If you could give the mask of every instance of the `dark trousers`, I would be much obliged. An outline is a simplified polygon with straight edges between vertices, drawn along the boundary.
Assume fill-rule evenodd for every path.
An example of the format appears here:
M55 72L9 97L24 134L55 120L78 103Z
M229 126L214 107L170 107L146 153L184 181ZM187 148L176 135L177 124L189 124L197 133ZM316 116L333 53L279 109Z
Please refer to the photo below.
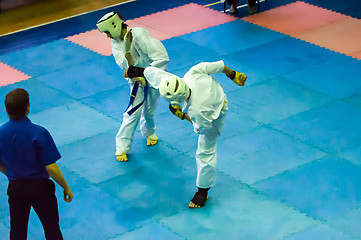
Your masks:
M248 3L250 6L254 6L256 4L256 0L248 0Z
M26 240L27 236L28 224L31 207L33 207L43 226L45 234L46 240L63 240L59 225L59 216L56 196L55 195L55 183L49 179L42 179L40 180L14 180L9 182L8 191L10 211L10 240Z

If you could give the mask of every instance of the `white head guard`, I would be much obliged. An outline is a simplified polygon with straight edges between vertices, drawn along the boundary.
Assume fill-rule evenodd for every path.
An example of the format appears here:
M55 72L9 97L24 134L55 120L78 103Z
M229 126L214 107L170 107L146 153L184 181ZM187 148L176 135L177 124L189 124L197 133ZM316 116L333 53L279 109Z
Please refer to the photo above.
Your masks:
M162 82L159 88L160 94L166 101L171 103L173 105L179 105L183 102L186 101L189 96L190 92L188 85L180 78L175 76L170 78L169 78L165 81Z
M115 39L119 38L121 34L122 28L122 24L124 21L120 14L116 12L110 12L103 16L97 23L97 27L100 32L109 32L112 36Z

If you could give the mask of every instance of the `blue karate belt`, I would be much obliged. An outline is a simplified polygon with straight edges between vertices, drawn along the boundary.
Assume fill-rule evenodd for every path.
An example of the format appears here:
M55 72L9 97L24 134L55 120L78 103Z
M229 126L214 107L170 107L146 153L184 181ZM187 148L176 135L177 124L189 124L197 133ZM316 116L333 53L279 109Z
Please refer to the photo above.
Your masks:
M128 107L127 106L127 110L131 105L133 105L135 98L139 88L139 83L135 82L135 83L132 90ZM145 86L144 89L144 97L143 101L139 104L135 106L126 113L129 115L129 116L133 114L136 110L140 108L144 102L147 96L148 88L148 86Z

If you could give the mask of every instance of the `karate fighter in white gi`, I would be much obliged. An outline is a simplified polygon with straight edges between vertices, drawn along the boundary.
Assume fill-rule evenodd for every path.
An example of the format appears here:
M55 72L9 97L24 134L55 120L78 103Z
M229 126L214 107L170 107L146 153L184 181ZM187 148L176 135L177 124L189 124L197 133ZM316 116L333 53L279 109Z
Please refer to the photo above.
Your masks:
M143 67L144 68L150 66L162 69L165 69L169 61L169 57L165 48L161 42L151 37L148 31L142 28L135 27L130 29L118 12L110 12L103 16L97 23L97 27L100 32L106 33L108 37L112 39L112 52L117 64L124 70L131 66ZM116 136L116 159L119 161L128 161L127 153L130 151L133 137L137 126L140 120L140 129L142 133L147 139L147 146L155 145L158 139L155 133L155 129L154 114L159 101L159 91L145 83L144 79L139 80L145 84L141 85L131 78L127 78L130 86L131 95L129 105L126 111L123 115L123 121Z
M207 199L209 189L215 185L216 179L217 145L217 140L222 130L228 108L228 103L226 95L217 80L209 75L224 73L239 86L244 86L246 79L246 74L238 72L227 67L222 60L215 62L205 62L195 65L186 73L182 79L177 76L154 67L141 68L131 67L125 71L125 75L129 77L145 77L146 81L155 88L159 88L160 93L163 98L170 103L170 109L175 115L181 119L186 119L192 123L195 131L199 135L198 142L198 147L196 152L197 174L197 179L196 183L198 190L195 194L189 205L190 208L198 208L204 206ZM180 105L184 102L183 107Z

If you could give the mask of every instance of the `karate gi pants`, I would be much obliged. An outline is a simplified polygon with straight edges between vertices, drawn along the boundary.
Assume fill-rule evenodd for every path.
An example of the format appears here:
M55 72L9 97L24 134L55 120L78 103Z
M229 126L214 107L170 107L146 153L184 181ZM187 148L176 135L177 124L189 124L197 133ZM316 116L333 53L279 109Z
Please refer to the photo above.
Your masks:
M156 128L154 118L155 112L159 102L160 95L158 90L152 87L148 86L147 92L145 95L145 87L139 85L138 89L133 102L126 111L123 115L123 121L118 132L116 136L116 155L129 152L131 149L131 144L133 139L134 133L137 127L140 121L140 129L143 135L147 137L154 134ZM131 83L131 95L135 85ZM135 107L137 109L129 115L129 111L133 111Z
M205 134L199 134L198 141L198 147L196 152L197 174L197 180L196 185L200 188L209 188L214 186L216 182L216 175L217 153L217 141L223 128L226 115L228 108L228 102L225 98L225 102L220 114L219 117L212 122L212 127L205 132Z

